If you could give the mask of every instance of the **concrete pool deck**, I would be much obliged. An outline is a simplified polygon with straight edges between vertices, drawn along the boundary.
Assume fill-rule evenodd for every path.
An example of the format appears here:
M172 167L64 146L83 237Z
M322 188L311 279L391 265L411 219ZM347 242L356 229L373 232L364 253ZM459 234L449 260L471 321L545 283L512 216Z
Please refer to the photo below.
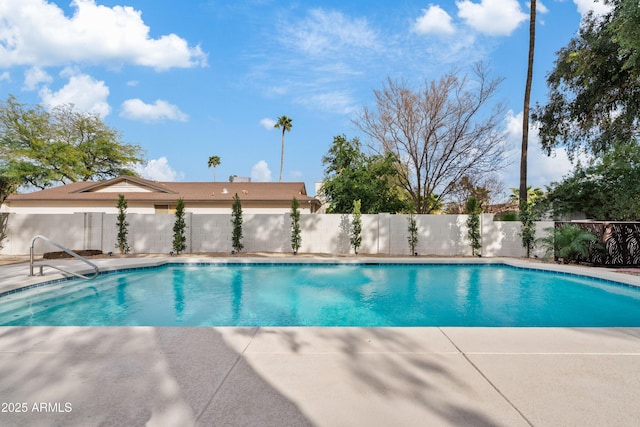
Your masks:
M300 327L274 328L48 327L0 327L0 426L168 425L273 426L383 426L462 425L485 426L633 426L640 420L640 328L330 328ZM0 266L0 292L39 279L26 277L28 264ZM161 262L165 259L107 258L94 260L102 269ZM614 280L623 274L606 271L598 273ZM59 261L72 269L84 268L72 261ZM16 404L26 403L26 412L15 412ZM45 279L50 280L57 276L47 268ZM629 276L623 280L638 283L639 277Z

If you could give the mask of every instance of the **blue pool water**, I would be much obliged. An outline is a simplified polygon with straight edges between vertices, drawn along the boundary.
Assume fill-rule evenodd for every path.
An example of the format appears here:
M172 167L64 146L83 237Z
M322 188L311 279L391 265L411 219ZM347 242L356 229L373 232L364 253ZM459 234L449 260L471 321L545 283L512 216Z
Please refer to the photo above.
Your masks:
M174 265L106 274L90 282L73 280L3 296L0 300L0 325L197 326L526 326L591 326L595 327L640 326L640 289L576 276L513 268L504 265L254 265Z

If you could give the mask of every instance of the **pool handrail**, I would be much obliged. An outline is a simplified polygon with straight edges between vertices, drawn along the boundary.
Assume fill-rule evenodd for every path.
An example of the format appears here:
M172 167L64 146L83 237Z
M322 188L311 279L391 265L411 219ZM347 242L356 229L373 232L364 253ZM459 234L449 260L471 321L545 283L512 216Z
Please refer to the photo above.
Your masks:
M95 270L92 276L86 276L82 274L72 272L50 264L37 264L40 268L40 276L44 276L43 267L50 267L71 275L77 277L87 280L91 280L98 276L99 272L98 266L69 249L42 235L37 235L32 238L30 245L30 271L29 276L35 276L34 271L34 248L36 240L41 239L57 247L66 253L90 266Z

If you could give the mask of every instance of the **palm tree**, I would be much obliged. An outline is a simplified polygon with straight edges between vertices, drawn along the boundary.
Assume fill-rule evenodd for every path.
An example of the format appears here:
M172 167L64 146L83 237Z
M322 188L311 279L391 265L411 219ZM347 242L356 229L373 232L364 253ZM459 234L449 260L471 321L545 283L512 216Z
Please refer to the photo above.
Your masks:
M221 161L219 156L210 156L208 162L208 167L213 167L214 175L214 183L216 180L215 168L221 164Z
M282 174L284 158L284 139L285 131L290 131L292 127L292 119L286 116L281 116L273 127L278 128L282 128L282 140L281 157L280 172L279 181L282 182Z
M536 4L536 0L531 0L530 5L530 26L529 41L528 64L523 111L523 126L520 167L520 176L519 197L520 209L523 210L527 205L527 194L528 190L527 183L527 167L528 139L530 96L532 81L532 77L534 58L535 36Z

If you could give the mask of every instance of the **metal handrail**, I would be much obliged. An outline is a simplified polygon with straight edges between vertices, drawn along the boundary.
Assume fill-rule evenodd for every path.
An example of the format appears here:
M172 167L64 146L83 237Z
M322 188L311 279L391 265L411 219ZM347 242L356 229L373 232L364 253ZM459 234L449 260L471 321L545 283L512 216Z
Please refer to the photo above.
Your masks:
M34 247L36 239L42 239L57 247L66 253L87 264L92 267L95 271L92 276L87 276L69 271L53 265L47 264L37 264L40 268L40 275L43 276L43 267L50 267L71 275L84 279L89 280L93 279L98 276L99 272L98 266L81 256L59 244L44 236L40 235L37 235L32 238L30 246L30 272L29 276L35 276L34 271Z

